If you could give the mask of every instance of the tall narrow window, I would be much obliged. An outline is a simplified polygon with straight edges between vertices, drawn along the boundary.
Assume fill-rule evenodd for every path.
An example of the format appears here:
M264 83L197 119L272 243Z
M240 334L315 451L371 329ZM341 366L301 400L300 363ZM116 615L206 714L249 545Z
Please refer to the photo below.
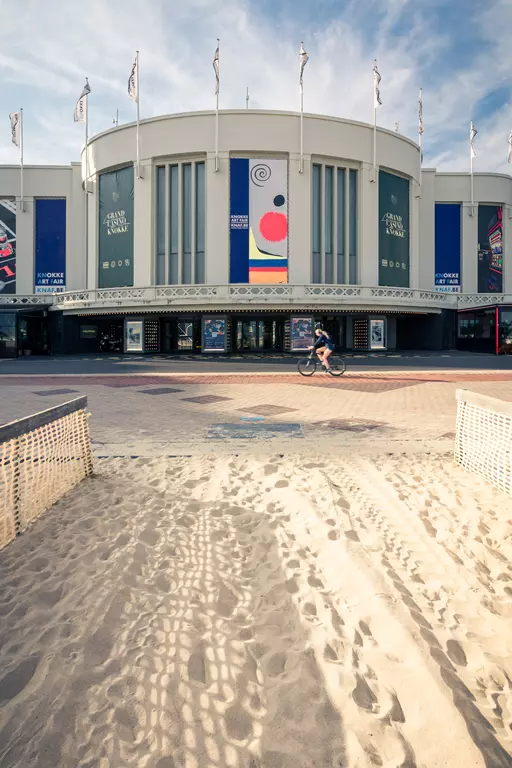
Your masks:
M349 284L357 284L357 170L350 170L349 183Z
M345 235L346 231L345 222L345 169L338 169L337 172L337 284L345 284Z
M188 284L192 283L192 167L190 163L182 165L182 280L182 284Z
M313 168L312 205L312 283L320 283L322 280L321 257L321 186L321 166L314 163Z
M196 217L195 221L196 227L195 250L195 283L205 283L205 162L200 163L196 163L195 204Z
M179 280L179 267L178 260L179 256L178 221L178 165L169 166L169 184L170 206L169 255L169 284L178 284Z
M333 245L333 169L332 167L327 166L325 169L325 258L324 281L327 284L332 284L334 280Z
M157 167L157 194L156 217L157 215L156 228L157 232L156 237L157 244L156 259L156 285L162 285L166 283L165 268L165 240L166 210L165 177L166 171L165 167Z

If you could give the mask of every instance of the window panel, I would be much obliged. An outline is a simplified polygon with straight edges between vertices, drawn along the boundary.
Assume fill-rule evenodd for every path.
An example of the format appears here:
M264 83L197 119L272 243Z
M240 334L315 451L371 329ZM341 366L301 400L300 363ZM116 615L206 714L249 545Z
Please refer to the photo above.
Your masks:
M179 217L178 204L179 206L178 185L178 165L169 166L170 217L169 236L169 284L177 284L179 280L178 257L179 250L178 246L179 226L178 228Z
M205 205L206 201L205 184L205 162L196 163L195 205L196 215L196 256L195 283L205 283Z
M190 163L182 165L182 281L183 285L192 283L192 187L192 167Z
M312 263L312 283L321 283L321 166L315 163L313 167L312 192L312 250L313 254Z
M345 284L345 235L346 231L345 224L345 169L338 168L337 171L337 284Z
M334 282L333 265L333 168L328 166L325 169L325 241L325 278L324 282L330 284Z
M157 167L157 216L156 227L157 231L156 236L157 243L156 264L156 281L157 285L165 284L166 280L165 275L165 240L166 210L165 167Z
M357 170L350 170L349 175L349 284L357 284Z

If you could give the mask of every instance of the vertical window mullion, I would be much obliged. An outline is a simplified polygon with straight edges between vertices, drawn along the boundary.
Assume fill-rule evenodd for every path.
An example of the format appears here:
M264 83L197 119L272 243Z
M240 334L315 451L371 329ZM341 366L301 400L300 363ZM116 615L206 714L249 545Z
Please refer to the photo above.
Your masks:
M170 244L169 240L170 236L170 193L169 186L170 180L169 167L166 163L164 172L165 194L165 204L164 208L165 222L165 248L164 271L164 285L168 282L170 258Z
M321 201L320 209L321 213L320 219L321 255L320 262L321 266L320 283L325 283L325 209L325 165L323 164L319 167L321 167L320 189Z
M178 243L178 284L182 284L183 280L183 271L182 267L183 261L183 223L182 219L183 203L182 176L182 163L177 164L177 200L178 198L177 215Z
M321 283L321 237L322 219L321 196L321 166L318 164L313 164L312 171L312 250L311 279L313 283Z
M344 264L344 284L349 284L349 258L350 230L349 207L349 169L346 167L345 172L344 184L345 192L344 206L345 224L345 233L344 244L345 248L344 253L345 253Z
M190 267L191 277L190 281L193 285L196 281L196 162L190 164L190 228L191 230L190 235L191 265Z
M338 190L337 176L338 170L335 165L333 169L332 196L333 194L332 209L332 258L333 262L332 273L332 281L334 285L338 282L337 275L337 248L338 226L337 206Z
M336 191L337 196L336 205L336 221L337 225L336 242L336 279L338 284L346 284L345 266L346 262L346 212L345 208L346 194L346 169L342 168L337 168Z
M350 181L350 237L349 260L349 277L351 284L357 284L358 280L358 261L357 257L358 241L357 223L358 221L358 171L350 169L349 173Z

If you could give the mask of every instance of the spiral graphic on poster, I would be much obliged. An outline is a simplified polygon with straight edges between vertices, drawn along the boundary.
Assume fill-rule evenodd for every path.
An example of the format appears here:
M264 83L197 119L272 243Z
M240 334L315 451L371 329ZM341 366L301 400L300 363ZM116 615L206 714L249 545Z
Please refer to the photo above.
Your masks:
M267 165L262 163L252 167L250 175L251 177L251 181L257 186L261 187L270 179L271 175L271 168Z

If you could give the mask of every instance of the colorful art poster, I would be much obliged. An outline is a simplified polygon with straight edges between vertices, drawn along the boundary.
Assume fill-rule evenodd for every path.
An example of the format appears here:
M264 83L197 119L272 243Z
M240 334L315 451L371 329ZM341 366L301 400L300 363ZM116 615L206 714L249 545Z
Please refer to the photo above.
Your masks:
M434 289L439 292L450 293L459 293L461 288L461 206L458 202L453 204L443 203L435 203L435 268Z
M65 292L66 284L66 199L35 199L35 294Z
M16 294L16 201L13 199L0 199L0 293L9 294Z
M379 286L409 287L410 258L409 189L409 181L401 177L379 170Z
M478 205L478 293L503 293L503 210L502 206L490 205Z
M126 352L143 352L143 320L137 320L135 321L127 320L125 322L125 348Z
M282 284L288 282L288 164L286 159L258 159L232 158L230 162L230 283Z
M134 276L134 234L133 230L134 210L134 171L132 166L99 175L99 236L98 240L99 254L99 266L98 288L107 288L133 286Z
M218 353L222 353L226 352L226 318L222 317L203 317L203 352Z
M382 350L386 349L385 334L385 319L370 319L370 349L375 350Z
M314 317L292 317L291 322L291 345L292 351L301 350L306 350L314 344Z

